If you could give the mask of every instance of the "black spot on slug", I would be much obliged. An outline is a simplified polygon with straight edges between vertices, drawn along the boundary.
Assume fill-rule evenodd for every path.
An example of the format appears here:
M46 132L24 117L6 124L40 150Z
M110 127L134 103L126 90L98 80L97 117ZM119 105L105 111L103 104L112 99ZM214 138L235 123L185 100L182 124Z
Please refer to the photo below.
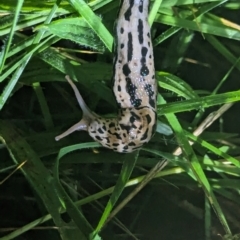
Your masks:
M121 27L120 29L120 33L123 34L124 32L124 28Z
M139 6L139 12L142 13L143 11L143 2L141 0L141 4Z
M130 16L131 18L132 12L131 11L134 4L134 0L129 0L129 5L130 5L126 12L125 12L124 16L126 21L130 21Z
M131 142L127 145L130 146L135 146L137 145L133 142Z
M143 77L144 76L148 75L148 72L146 70L146 64L145 66L146 62L146 57L148 50L146 47L142 47L141 52L142 57L141 60L142 67L140 73Z
M146 57L148 50L146 47L142 47L141 52L142 56L145 57Z
M148 114L146 115L147 123L150 124L151 123L151 119L152 120L150 115Z
M140 117L136 114L133 112L132 111L131 116L129 120L132 125L133 123L134 128L136 128L134 124L135 121L140 121Z
M128 146L126 145L122 148L125 150L129 149L128 148Z
M95 136L95 137L98 141L102 141L102 138L99 136Z
M130 120L130 123L134 123L135 121L135 117L133 116L131 116L129 120Z
M105 133L104 132L100 127L97 131L101 134Z
M138 35L139 43L142 44L143 44L143 22L140 18L138 21Z
M123 69L123 73L126 77L127 76L131 73L131 69L130 71L128 64L124 64L123 67L122 71Z
M136 113L132 112L131 113L130 122L132 123L136 120L140 120L140 118Z
M147 139L148 135L148 130L147 128L144 134L143 134L141 139L139 140L143 141Z
M126 82L126 91L129 95L131 104L133 107L139 107L141 105L142 101L142 99L137 98L137 89L136 85L132 82L131 78L127 77L125 78Z
M122 124L120 124L120 126L122 130L126 130L127 132L128 133L129 133L130 127L130 126Z
M156 131L157 125L157 121L155 121L154 126L153 124L151 136L153 136ZM154 114L156 115L155 119L157 119L157 113Z
M138 127L136 125L132 124L132 129L136 129Z
M127 77L126 80L126 92L129 94L131 103L134 107L134 104L135 98L137 87L135 85L135 83L134 85L129 77Z
M142 56L141 61L142 66L146 63L146 59L147 58L143 57Z
M122 86L118 85L118 91L121 92L121 87Z
M128 54L128 61L131 61L132 60L133 52L133 44L132 33L128 33L128 52L127 50Z
M150 98L151 97L154 95L154 90L153 92L151 84L146 84L144 87L144 88Z
M131 101L131 102L134 107L139 107L141 105L142 101L142 99L135 99Z
M155 101L151 98L149 98L149 105L153 108L155 108Z
M112 121L109 125L109 128L111 128L115 127L115 123L113 122Z
M145 64L143 67L142 65L140 72L141 76L147 76L149 74L149 70L147 66Z
M120 46L121 50L122 49L124 48L124 44L122 43Z
M117 139L121 140L122 138L120 137L122 136L116 133L113 133L115 134L111 134L114 135Z

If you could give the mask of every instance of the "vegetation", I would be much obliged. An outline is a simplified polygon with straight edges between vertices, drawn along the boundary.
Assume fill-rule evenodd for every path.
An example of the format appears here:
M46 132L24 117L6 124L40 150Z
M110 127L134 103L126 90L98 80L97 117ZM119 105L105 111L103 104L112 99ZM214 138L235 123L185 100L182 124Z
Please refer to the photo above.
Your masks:
M0 240L13 239L147 239L165 239L169 240L188 239L240 239L240 156L240 141L239 137L240 107L239 75L240 67L240 21L239 16L240 0L151 0L149 20L152 26L156 74L159 86L158 109L159 120L169 125L174 132L168 137L160 133L162 122L158 123L158 131L150 142L140 151L130 154L119 154L103 148L91 139L86 132L75 133L58 142L54 140L57 135L81 119L81 114L71 88L64 77L67 73L77 82L81 93L92 110L104 116L116 116L117 108L111 88L114 25L120 1L110 0L75 1L47 0L38 1L30 0L0 0L0 33L2 45L0 65L0 207Z

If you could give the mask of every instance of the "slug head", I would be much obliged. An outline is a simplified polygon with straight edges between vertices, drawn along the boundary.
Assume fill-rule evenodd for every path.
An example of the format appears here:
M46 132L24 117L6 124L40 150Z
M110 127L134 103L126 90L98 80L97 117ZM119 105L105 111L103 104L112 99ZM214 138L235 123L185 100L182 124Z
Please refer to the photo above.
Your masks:
M89 135L96 141L103 145L105 147L117 152L126 153L132 152L140 148L143 144L148 142L152 137L156 131L156 127L157 115L155 111L147 107L143 107L138 109L134 108L122 109L119 112L119 117L112 119L105 119L100 117L95 119L89 124L88 131Z
M79 130L83 130L88 131L89 135L96 141L103 145L105 147L113 150L114 151L123 153L132 152L140 148L143 144L148 142L156 131L157 114L153 109L149 107L129 108L119 110L119 114L117 118L108 119L102 118L96 114L90 111L81 96L78 90L74 84L67 75L66 78L72 87L75 93L76 97L83 112L83 116L82 120L77 123L60 135L55 138L57 141L75 131Z

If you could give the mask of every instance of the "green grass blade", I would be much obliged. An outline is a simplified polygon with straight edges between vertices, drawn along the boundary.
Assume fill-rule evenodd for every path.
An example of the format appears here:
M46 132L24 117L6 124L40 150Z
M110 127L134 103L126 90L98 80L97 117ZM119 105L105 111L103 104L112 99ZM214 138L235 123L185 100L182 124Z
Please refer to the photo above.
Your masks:
M217 2L222 2L222 0L170 0L166 1L163 1L163 2L162 6L167 7L171 7L175 5L177 6L186 5L198 4L203 3L215 2L219 3Z
M126 156L123 164L122 169L116 184L109 200L107 204L100 220L94 232L94 235L99 233L98 232L101 230L105 223L114 206L119 198L127 183L128 182L136 163L137 159L138 159L139 151L136 152L132 154L128 154L124 155Z
M225 103L236 102L240 100L240 91L232 91L234 92L229 92L221 94L217 94L212 96L202 97L195 99L188 100L184 100L179 103L169 103L158 107L158 112L159 116L162 115L169 113L175 113L199 109L203 109L208 107L217 105Z
M112 49L113 43L113 37L102 23L99 17L97 17L91 9L86 3L85 1L81 0L69 0L73 6L81 15L86 21L93 30L99 37L111 53Z
M5 88L0 98L0 110L2 109L13 90L18 80L22 73L32 56L35 51L40 48L43 44L39 44L35 49L34 51L30 51L30 53L28 53L21 64L21 66L16 70L11 79ZM57 9L58 8L56 4L55 4L52 9L45 22L46 24L50 22L54 15ZM33 42L33 44L35 44L39 43L44 33L44 31L40 31L36 36ZM0 78L0 82L7 76L1 76Z
M106 85L99 81L103 79L111 80L111 66L107 64L99 62L93 63L88 63L80 65L80 64L72 59L69 63L66 58L58 54L54 49L48 49L38 55L41 59L53 67L66 75L67 74L74 76L70 78L74 79L73 80L80 83L90 91L94 93L102 99L106 100L111 105L115 106L115 102L112 93L110 89L106 87ZM63 76L62 81L66 82Z
M198 96L192 88L184 81L178 77L166 72L156 72L157 78L159 80L158 83L160 87L166 89L175 93L179 96L183 97L186 99L198 98Z
M16 32L14 37L17 42L12 46L11 47L8 53L7 58L11 57L12 56L16 55L22 51L24 50L28 51L26 49L31 46L35 37L35 35L29 37L22 34L18 32ZM47 33L44 33L43 39L50 36L50 33L46 32Z
M236 66L237 69L240 70L240 62L238 62L238 58L234 56L234 54L229 51L216 37L208 35L207 37L206 35L206 40L221 54L231 63ZM240 31L239 32L240 34Z
M23 4L24 0L19 0L18 2L17 0L17 5L15 11L14 19L13 20L11 29L10 34L9 34L7 43L0 55L0 73L2 72L7 55L9 51L10 47L13 37L15 30L15 29L20 12L21 9Z
M153 4L150 13L149 11L149 15L148 20L151 27L153 23L157 13L162 3L162 0L155 0Z
M88 142L86 143L82 143L65 147L61 149L60 150L58 154L57 160L58 159L60 159L65 155L73 151L78 150L92 148L97 148L102 146L97 142Z
M187 132L184 133L188 136L188 137L196 142L197 142L202 146L208 149L212 152L219 156L220 156L225 159L232 163L233 164L237 167L240 168L240 161L235 158L232 157L226 153L222 152L222 151L215 147L211 144L210 144L199 137L197 137Z
M187 20L194 20L195 17L198 22L198 17L199 17L215 8L224 3L228 1L229 0L223 0L221 1L211 2L211 3L201 6L198 11L195 12L193 16L191 13L191 15L186 17ZM183 28L181 27L171 27L153 40L153 46L156 46L170 37L176 33ZM166 1L167 2L163 2L163 5L168 2ZM206 1L207 3L211 1ZM168 1L169 4L171 2L169 1Z
M0 141L5 144L10 154L12 159L16 164L20 164L25 161L27 161L21 170L25 177L27 179L31 186L37 193L39 197L43 202L47 210L50 214L55 224L58 228L60 233L64 239L70 239L74 240L74 238L70 237L73 232L65 228L66 224L62 219L59 211L60 207L60 203L58 197L54 191L53 178L45 167L42 162L37 155L30 146L21 135L18 134L19 130L15 129L15 127L6 121L0 121ZM8 235L0 239L2 240L11 239ZM25 230L24 225L21 229L22 234ZM71 223L69 226L74 227ZM72 235L75 236L76 232Z
M0 82L4 80L8 75L18 67L18 68L13 75L11 79L3 91L0 97L0 110L2 109L12 92L18 80L25 68L34 52L35 52L41 48L49 39L47 39L37 46L25 56L22 60L18 62L14 65L1 76L0 77Z
M171 16L161 15L156 18L156 22L162 23L167 25L180 27L185 28L196 31L208 34L224 37L231 39L240 40L240 33L237 29L228 28L224 25L220 26L213 26L200 21L199 23L200 27L195 22L185 19L175 17Z
M33 88L37 96L39 104L40 104L41 111L44 118L45 127L48 131L49 130L54 127L53 121L50 112L47 102L46 98L45 97L41 87L39 83L34 83L33 86Z
M56 160L53 173L54 177L54 183L58 198L61 203L63 209L65 209L68 214L71 218L80 231L81 235L82 236L78 236L78 239L85 239L87 240L93 230L92 226L89 223L81 212L73 202L62 186L59 177L59 162L61 158L61 156L65 156L63 154L59 154ZM75 240L74 239L73 236L71 239Z
M104 52L104 46L96 34L92 30L87 23L83 18L68 18L52 22L51 24L40 27L39 26L40 30L41 28L45 29L49 31L53 34L57 36L62 39L68 39L80 45L94 49L100 52Z
M32 19L32 20L27 21L27 24L26 22L18 23L15 28L15 31L31 26L36 26L34 25L39 24L45 21L46 20L46 16L40 16L38 15L37 17ZM10 31L10 26L0 30L0 36L3 36L9 33Z
M189 163L190 168L194 176L201 185L206 195L222 225L226 233L231 234L231 231L229 227L225 217L217 200L213 192L211 185L210 185L206 176L199 162L197 157L192 149L180 124L174 114L167 114L165 115L169 122L172 128L175 132L177 139L182 150L184 156Z

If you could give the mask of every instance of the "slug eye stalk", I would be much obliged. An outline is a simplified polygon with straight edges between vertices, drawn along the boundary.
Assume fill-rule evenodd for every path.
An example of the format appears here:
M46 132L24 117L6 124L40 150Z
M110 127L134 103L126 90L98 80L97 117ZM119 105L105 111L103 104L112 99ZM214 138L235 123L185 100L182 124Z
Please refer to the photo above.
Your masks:
M76 86L73 82L68 75L65 77L67 81L68 81L72 88L74 92L80 107L81 108L83 112L83 116L81 120L77 123L61 134L55 137L55 140L58 141L63 138L76 131L82 131L80 130L88 131L89 124L97 117L97 115L92 113L91 111L86 104Z

